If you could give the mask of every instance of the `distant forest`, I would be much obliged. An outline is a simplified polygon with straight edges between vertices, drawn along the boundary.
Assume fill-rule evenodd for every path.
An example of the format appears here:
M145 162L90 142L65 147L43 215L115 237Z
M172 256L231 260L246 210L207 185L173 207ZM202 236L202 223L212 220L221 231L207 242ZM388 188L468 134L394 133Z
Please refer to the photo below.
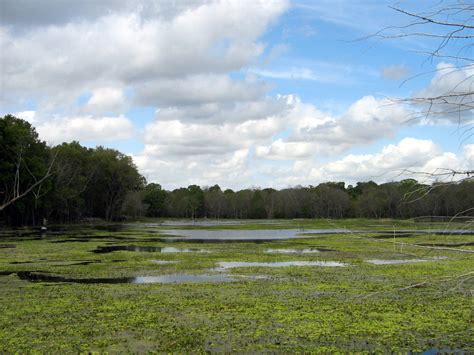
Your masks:
M159 184L147 182L139 173L131 158L116 150L102 147L86 148L75 142L50 147L40 139L34 128L28 122L10 115L0 118L0 223L7 225L39 225L46 219L54 223L71 223L98 218L110 221L117 221L142 217L213 218L251 219L272 218L409 218L421 216L453 216L474 206L474 181L468 180L456 183L424 185L412 179L380 184L370 181L346 186L345 182L326 182L315 186L286 188L281 190L253 188L236 191L229 189L223 190L217 185L206 187L194 185L169 191L163 190Z

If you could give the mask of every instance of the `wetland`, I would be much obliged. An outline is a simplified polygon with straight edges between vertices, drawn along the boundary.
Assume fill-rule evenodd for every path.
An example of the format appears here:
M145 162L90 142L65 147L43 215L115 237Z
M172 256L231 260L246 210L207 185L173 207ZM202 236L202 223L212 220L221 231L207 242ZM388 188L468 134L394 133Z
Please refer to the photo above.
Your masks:
M262 351L281 352L347 352L421 352L433 349L459 349L465 352L473 351L472 306L474 240L473 231L460 224L415 223L411 220L324 220L218 221L161 220L113 225L54 227L43 234L30 230L2 230L0 244L0 349L4 353L34 349L43 352L147 352L151 351L202 352Z

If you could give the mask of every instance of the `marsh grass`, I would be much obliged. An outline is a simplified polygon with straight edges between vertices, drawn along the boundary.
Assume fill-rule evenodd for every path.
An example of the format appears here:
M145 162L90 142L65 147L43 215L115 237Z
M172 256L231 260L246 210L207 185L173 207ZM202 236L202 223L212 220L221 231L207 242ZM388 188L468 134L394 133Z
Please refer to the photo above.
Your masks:
M39 240L4 239L6 244L14 244L16 248L0 249L0 274L19 271L36 271L76 278L146 276L165 275L178 273L206 274L222 261L254 262L309 261L337 261L352 265L348 267L292 266L283 268L245 267L225 271L240 276L236 282L221 283L131 284L114 285L30 282L21 280L14 274L0 276L0 352L71 352L102 351L145 352L152 351L201 352L264 351L277 352L314 351L318 352L345 351L359 352L420 351L431 349L461 349L474 352L472 324L473 254L451 250L418 248L415 244L473 242L473 235L450 235L416 234L395 240L404 244L395 244L391 239L375 240L373 230L414 229L438 228L440 225L420 224L410 221L368 220L320 221L296 220L207 227L211 229L286 229L334 228L335 222L340 228L367 229L367 234L344 234L320 235L308 238L256 243L220 243L162 242L159 238L166 234L166 229L132 226L113 232L91 229L62 233ZM120 251L104 254L90 253L100 245L132 245L207 249L210 253L163 253ZM266 253L267 249L300 249L325 248L331 251L311 254L288 254ZM424 258L427 262L409 264L375 265L368 263L370 259L404 260ZM95 236L84 242L75 241L51 243L56 240L85 238ZM172 261L176 263L153 263L152 260ZM462 250L473 250L472 246L462 246ZM80 261L96 261L84 265ZM29 262L16 265L10 262Z

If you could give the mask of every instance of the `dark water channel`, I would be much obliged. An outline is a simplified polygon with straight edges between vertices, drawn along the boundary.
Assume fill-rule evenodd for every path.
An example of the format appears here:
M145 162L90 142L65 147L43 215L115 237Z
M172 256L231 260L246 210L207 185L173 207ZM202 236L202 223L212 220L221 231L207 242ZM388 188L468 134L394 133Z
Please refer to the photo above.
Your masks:
M21 280L26 280L32 282L49 282L68 283L91 284L138 284L161 283L172 283L195 282L226 282L237 281L236 279L224 274L202 274L198 275L188 274L174 274L155 276L136 276L128 277L106 278L73 278L28 271L15 272Z
M204 253L209 252L208 250L195 248L185 248L181 249L172 247L165 247L147 246L125 245L114 245L112 246L100 246L96 249L91 252L99 254L110 253L116 251L146 252L167 253Z

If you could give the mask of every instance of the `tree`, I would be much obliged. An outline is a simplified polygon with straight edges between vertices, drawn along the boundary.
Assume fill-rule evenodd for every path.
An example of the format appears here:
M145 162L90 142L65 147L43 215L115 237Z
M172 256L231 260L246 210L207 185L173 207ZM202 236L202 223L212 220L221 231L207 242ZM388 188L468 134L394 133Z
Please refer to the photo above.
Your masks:
M152 217L159 217L163 215L165 210L166 191L162 190L161 184L151 183L145 187L143 202L147 205L146 212L147 216Z
M50 152L45 142L40 140L36 131L28 122L10 115L6 115L0 119L0 212L4 211L6 217L14 223L25 223L29 221L35 224L41 196L47 192L46 183L51 176L54 159L50 159Z
M473 138L474 132L474 127L472 118L474 114L474 58L472 49L474 45L474 5L468 1L442 1L433 3L426 11L411 10L407 7L391 6L393 10L405 16L407 21L404 25L386 27L370 37L380 38L386 40L394 40L407 37L421 39L433 49L420 52L426 56L428 61L436 59L455 63L452 65L440 62L435 70L415 75L417 77L426 74L434 74L444 83L438 88L422 92L414 96L400 99L394 99L395 102L407 104L415 112L410 119L426 118L431 119L448 119L457 121L461 135L461 142L465 142ZM460 171L446 168L441 168L434 172L412 172L418 175L426 175L440 179L445 178L459 177L463 179L473 179L474 172L472 168ZM411 2L413 7L417 2Z
M51 149L56 156L56 162L54 167L53 188L50 197L50 213L54 220L61 222L70 222L81 219L84 215L91 214L86 210L87 204L86 196L88 190L92 188L92 182L96 169L92 163L93 150L83 147L78 142L74 141L70 143L63 143Z
M110 221L119 217L122 205L128 192L142 189L145 184L145 180L139 173L131 158L116 150L98 147L92 152L92 165L95 169L92 187L88 192L88 202L94 215L102 217Z
M205 189L204 193L205 201L205 207L207 212L209 213L210 217L217 218L217 219L221 218L222 214L225 209L226 200L224 194L221 189L217 184L209 188Z
M187 187L188 197L188 208L192 219L202 216L204 212L204 194L201 188L197 185L191 185Z

